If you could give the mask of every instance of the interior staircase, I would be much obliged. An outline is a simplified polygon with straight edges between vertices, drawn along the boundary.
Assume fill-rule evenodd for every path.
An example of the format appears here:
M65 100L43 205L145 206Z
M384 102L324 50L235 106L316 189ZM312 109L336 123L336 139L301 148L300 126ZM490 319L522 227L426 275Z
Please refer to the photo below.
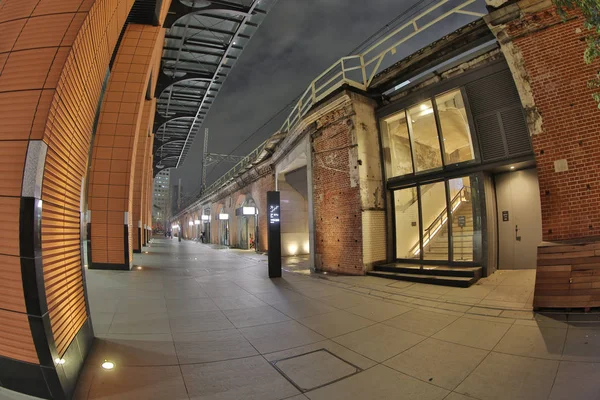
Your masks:
M368 275L415 282L460 287L468 287L481 278L482 274L482 267L463 267L392 263L375 267ZM473 261L473 211L469 187L463 187L457 195L451 200L452 214L453 250L453 261ZM433 260L448 261L448 247L449 239L448 230L447 209L444 209L432 223L424 230L423 241L423 260ZM419 243L417 242L411 250L412 254L419 254Z
M454 218L452 223L453 237L453 252L454 261L473 261L473 222L472 203L469 201L462 201L453 213ZM424 247L424 260L448 260L448 244L449 240L448 233L448 225L446 222L443 227L438 231ZM459 225L459 217L464 217L465 223L464 228Z

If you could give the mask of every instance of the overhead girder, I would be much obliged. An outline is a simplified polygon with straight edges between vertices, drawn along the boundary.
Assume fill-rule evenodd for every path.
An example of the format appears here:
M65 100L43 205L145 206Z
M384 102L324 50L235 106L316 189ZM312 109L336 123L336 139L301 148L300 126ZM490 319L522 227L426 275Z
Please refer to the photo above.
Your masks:
M190 119L194 119L195 115L180 114L176 114L174 115L169 117L165 117L158 115L155 118L154 122L155 132L159 130L162 126L168 123L173 122L176 120Z
M177 20L188 14L193 14L202 13L208 11L226 11L244 16L246 16L250 10L249 7L227 1L217 0L211 0L209 5L201 8L186 5L177 0L172 2L168 13L164 23L163 27L168 29L172 27ZM259 10L255 10L255 12L259 12Z
M166 89L173 85L178 83L192 80L196 81L211 82L212 74L205 72L187 72L184 76L180 77L175 77L167 75L162 71L158 78L155 93L158 95L155 97L160 97L160 94Z

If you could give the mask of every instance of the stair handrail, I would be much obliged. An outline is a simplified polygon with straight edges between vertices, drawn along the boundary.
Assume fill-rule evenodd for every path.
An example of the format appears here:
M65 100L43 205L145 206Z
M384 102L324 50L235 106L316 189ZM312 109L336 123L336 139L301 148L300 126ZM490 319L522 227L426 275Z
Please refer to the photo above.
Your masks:
M447 214L447 207L445 207L429 226L423 231L423 249L427 244L431 243L432 238L440 231L448 219ZM470 191L471 187L467 186L463 186L459 191L452 199L450 203L452 212L457 208L460 203L469 201L470 197ZM410 249L409 254L416 255L420 254L420 238L415 245ZM431 232L438 223L439 227L435 230L433 234ZM427 235L427 240L424 239Z

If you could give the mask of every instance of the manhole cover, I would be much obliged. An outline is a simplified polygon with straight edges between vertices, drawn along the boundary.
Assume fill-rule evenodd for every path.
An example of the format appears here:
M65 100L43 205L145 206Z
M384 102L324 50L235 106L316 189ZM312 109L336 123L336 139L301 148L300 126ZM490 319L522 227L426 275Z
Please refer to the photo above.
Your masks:
M342 359L325 349L318 350L272 362L275 368L289 381L301 391L304 392L324 386L340 380L355 374L362 370L358 367Z

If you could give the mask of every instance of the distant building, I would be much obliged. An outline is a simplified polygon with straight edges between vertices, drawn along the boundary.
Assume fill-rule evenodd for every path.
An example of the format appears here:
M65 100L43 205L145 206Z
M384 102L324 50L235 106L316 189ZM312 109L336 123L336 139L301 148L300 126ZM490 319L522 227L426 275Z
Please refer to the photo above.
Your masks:
M153 230L164 230L169 218L171 214L170 199L170 169L166 169L158 173L154 179L153 194L153 205L152 209L153 225Z

